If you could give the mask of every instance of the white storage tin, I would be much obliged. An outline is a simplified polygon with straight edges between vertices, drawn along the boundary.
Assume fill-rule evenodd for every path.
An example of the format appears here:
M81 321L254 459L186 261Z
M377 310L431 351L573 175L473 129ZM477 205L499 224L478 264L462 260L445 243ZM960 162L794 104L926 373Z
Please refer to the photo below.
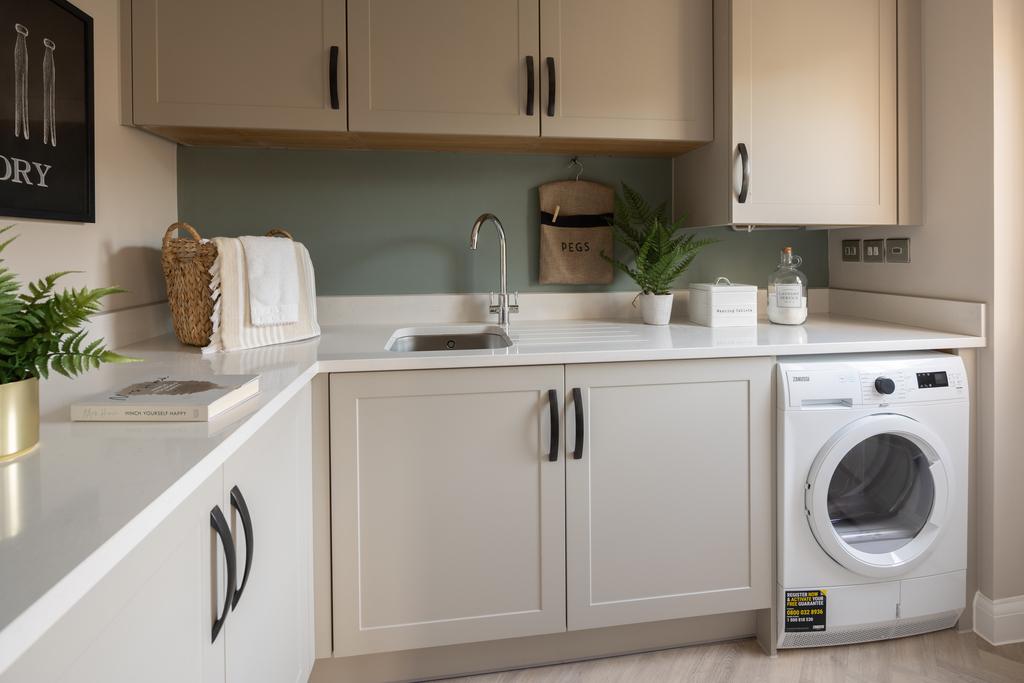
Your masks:
M710 327L728 327L757 326L757 287L752 285L734 284L724 277L718 277L715 283L693 283L689 285L689 317L691 322Z

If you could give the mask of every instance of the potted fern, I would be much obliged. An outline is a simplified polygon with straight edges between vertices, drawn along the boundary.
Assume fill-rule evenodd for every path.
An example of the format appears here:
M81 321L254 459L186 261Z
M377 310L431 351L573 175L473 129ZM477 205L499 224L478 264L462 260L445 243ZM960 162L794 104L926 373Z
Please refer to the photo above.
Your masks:
M134 360L108 350L101 339L86 342L86 331L80 328L100 309L100 300L107 296L124 290L115 287L71 289L55 292L57 280L73 271L57 272L28 285L27 292L22 292L19 283L0 258L0 459L18 456L30 450L37 444L39 435L39 378L46 379L51 371L71 378L104 363L130 362ZM0 253L16 238L0 241ZM0 228L1 235L14 226Z
M682 217L674 222L669 219L665 202L653 209L636 190L623 183L623 195L616 194L614 219L612 225L616 241L626 247L632 254L632 262L623 261L602 252L601 256L634 280L641 290L638 296L643 321L647 324L666 325L670 321L673 299L671 286L689 267L700 250L716 241L712 239L697 239L694 234L676 236L683 223Z

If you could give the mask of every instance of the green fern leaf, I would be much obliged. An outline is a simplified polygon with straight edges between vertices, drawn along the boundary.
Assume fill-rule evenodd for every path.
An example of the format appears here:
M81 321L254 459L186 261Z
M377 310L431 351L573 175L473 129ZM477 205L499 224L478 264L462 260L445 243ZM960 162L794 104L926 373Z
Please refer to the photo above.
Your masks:
M56 291L57 282L72 271L58 271L26 285L23 291L16 277L0 260L0 384L33 377L47 379L52 372L71 377L109 362L127 362L133 360L106 349L102 340L88 341L83 325L102 308L102 300L123 290L117 287L77 288ZM12 242L16 237L0 240L0 253ZM13 226L0 227L0 236L9 231Z
M669 216L667 202L662 202L654 208L634 189L623 182L621 195L615 195L615 214L612 226L615 240L629 250L632 256L632 267L629 262L601 253L602 257L635 281L642 292L662 294L670 292L672 284L689 268L698 252L717 240L697 237L693 234L676 235L683 228L683 217L672 221Z

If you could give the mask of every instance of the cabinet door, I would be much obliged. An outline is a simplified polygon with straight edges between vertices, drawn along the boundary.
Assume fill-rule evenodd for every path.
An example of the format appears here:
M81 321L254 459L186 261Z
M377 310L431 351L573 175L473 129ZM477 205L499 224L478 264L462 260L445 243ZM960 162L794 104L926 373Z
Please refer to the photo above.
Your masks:
M346 130L345 77L345 0L290 0L286 2L253 2L245 0L132 0L132 42L133 118L136 125L250 128L341 131ZM338 107L332 107L332 71L336 73ZM337 70L331 69L332 47L338 47Z
M351 131L484 135L538 136L540 128L535 86L532 116L528 111L529 60L533 61L532 77L535 85L538 68L538 8L536 0L348 0L350 127Z
M212 641L212 624L223 609L225 576L223 548L211 526L211 511L221 503L221 469L217 471L75 604L70 610L0 677L2 683L133 683L141 680L150 683L224 683L224 630Z
M224 508L229 517L237 550L240 594L226 626L227 683L248 683L254 681L306 682L313 664L312 530L311 474L312 460L312 428L310 388L306 387L250 438L224 465ZM242 586L247 564L247 540L239 502L231 499L236 486L252 522L252 557L247 581Z
M564 380L562 366L337 374L331 376L331 448L334 626L334 656L346 656L565 631L564 460L556 450L557 461L550 461L550 389L559 401Z
M577 365L566 367L568 452L566 468L568 629L583 629L764 608L770 606L771 475L771 361L765 358ZM577 412L582 416L584 443L580 459L574 459ZM578 387L581 404L572 397Z
M543 113L542 136L700 141L713 139L712 82L712 0L647 0L639 5L621 0L541 0L541 34ZM549 116L550 94L554 90L553 116ZM556 79L553 88L550 81L552 70Z
M808 225L895 224L897 220L896 0L734 0L732 7L732 76L734 189L732 202L734 223ZM740 143L747 147L750 177L746 202L740 202Z

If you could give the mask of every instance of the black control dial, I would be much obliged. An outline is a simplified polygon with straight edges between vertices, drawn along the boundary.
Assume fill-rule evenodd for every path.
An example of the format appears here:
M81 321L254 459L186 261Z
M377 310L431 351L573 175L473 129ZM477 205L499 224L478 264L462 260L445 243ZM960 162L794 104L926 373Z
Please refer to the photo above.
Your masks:
M875 390L880 394L887 395L894 394L896 387L895 383L892 379L885 377L877 377L874 383Z

